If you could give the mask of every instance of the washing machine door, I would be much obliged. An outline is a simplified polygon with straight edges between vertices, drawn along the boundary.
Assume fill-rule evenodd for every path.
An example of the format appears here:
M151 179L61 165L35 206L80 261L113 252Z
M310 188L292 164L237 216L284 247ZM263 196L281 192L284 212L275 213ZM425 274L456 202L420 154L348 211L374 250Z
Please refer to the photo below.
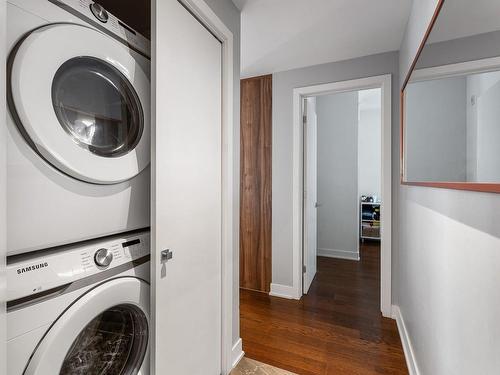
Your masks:
M146 58L101 32L86 26L71 24L52 24L35 30L26 36L13 51L10 60L10 92L12 112L24 136L35 150L48 162L66 174L83 181L100 184L112 184L122 182L135 176L150 163L150 97L149 62Z
M150 289L148 283L132 277L122 277L104 283L91 290L76 301L59 317L39 343L25 370L24 375L149 375L149 350L148 346L149 328L149 301Z

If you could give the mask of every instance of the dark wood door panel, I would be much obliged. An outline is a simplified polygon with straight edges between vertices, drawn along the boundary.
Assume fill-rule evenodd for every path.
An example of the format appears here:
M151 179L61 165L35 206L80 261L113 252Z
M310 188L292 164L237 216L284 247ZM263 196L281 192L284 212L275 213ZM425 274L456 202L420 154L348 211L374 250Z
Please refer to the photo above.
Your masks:
M272 138L272 75L241 80L241 108L240 151L241 161L240 176L241 180L240 184L240 287L269 293L271 280L271 222L272 210L271 206Z

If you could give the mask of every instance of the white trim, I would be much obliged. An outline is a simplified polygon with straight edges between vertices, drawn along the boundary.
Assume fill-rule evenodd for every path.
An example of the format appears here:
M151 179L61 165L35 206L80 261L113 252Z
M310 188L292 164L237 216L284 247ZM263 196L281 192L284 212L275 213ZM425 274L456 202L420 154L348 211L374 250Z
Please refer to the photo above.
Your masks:
M392 309L392 318L396 320L400 337L402 344L408 369L410 375L420 375L420 372L418 368L415 355L407 329L401 312L399 306L393 304Z
M2 88L0 95L0 125L0 154L0 207L6 207L6 157L7 153L6 148L7 126L4 126L7 122L5 90L6 84L5 80L6 76L6 53L7 49L6 44L6 1L0 0L0 60L1 64L0 69L0 84ZM7 338L5 302L6 298L6 276L5 272L6 256L6 221L6 209L0 210L0 374L7 373L6 362L6 346Z
M296 288L292 286L283 285L281 284L272 283L271 282L269 295L271 296L289 299L295 299L299 300L300 299L302 294L301 291L297 292Z
M223 22L203 0L178 0L206 27L221 41L222 45L222 157L222 273L221 277L222 283L222 295L221 307L222 316L221 329L221 371L223 375L228 375L232 369L233 360L232 356L233 342L233 297L233 249L238 249L239 245L235 243L234 232L239 220L233 216L233 182L234 139L233 135L234 129L233 107L234 103L233 93L234 81L233 68L234 49L233 34Z
M381 220L382 224L381 237L381 310L384 317L391 317L391 233L392 219L391 210L392 193L391 189L392 179L391 143L392 111L391 97L392 93L392 83L391 74L353 80L315 85L293 89L293 214L292 218L293 232L293 243L292 247L293 259L293 296L302 296L302 229L303 213L302 202L303 196L302 167L302 149L303 139L302 130L301 101L303 97L325 95L329 94L375 88L381 88L382 106L382 163Z
M317 255L320 256L325 257L342 259L359 261L360 259L359 252L353 251L342 250L332 249L327 249L321 248L317 250Z
M416 70L412 73L410 83L415 82L446 78L458 76L496 71L500 69L500 57L492 57L494 58L489 58L453 64L444 65L435 67L425 68Z
M232 349L232 369L234 369L238 364L244 356L245 354L242 348L242 340L240 337L237 342L234 345Z

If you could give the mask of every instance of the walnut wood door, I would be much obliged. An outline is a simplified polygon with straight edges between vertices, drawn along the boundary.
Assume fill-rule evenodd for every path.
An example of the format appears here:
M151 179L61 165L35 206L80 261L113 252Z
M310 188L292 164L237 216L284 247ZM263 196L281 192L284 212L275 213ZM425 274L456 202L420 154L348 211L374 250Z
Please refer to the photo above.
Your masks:
M241 163L240 176L241 180L240 195L240 287L269 293L271 280L271 196L272 128L272 75L241 80L241 132L240 136L241 156Z

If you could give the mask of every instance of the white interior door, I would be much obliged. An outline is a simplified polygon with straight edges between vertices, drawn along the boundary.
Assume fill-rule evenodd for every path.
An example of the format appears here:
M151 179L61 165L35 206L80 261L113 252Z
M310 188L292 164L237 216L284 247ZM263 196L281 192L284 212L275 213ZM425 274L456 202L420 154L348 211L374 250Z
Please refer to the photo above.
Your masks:
M304 262L303 287L303 293L307 294L316 273L317 267L317 208L318 204L317 199L317 126L316 103L316 98L306 98L304 101L304 238L304 253L303 258Z
M156 119L153 124L152 185L152 330L153 336L152 359L152 375L219 375L221 371L221 183L222 93L221 89L222 45L201 23L176 0L153 0L154 23L153 30L153 114ZM160 261L161 250L171 250L171 259Z
M0 92L0 374L6 373L6 326L5 299L6 295L5 272L4 273L6 254L6 161L6 104L5 91L3 88L7 86L5 81L6 73L6 4L6 0L0 0L0 85L2 89Z

